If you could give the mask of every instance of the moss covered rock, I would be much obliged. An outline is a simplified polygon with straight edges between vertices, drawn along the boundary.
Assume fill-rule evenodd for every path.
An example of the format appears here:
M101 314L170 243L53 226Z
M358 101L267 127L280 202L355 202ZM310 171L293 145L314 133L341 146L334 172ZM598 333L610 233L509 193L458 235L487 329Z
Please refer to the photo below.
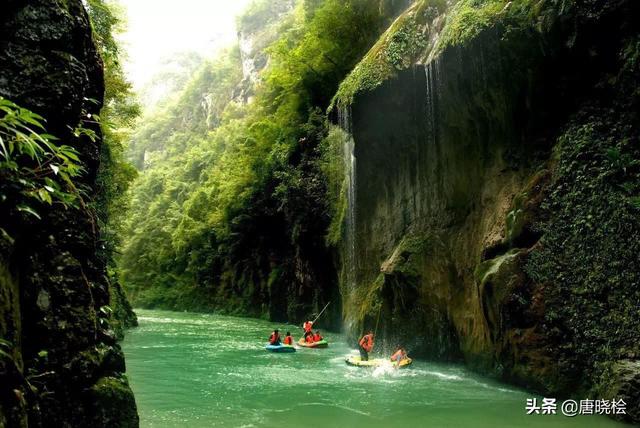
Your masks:
M131 306L123 288L119 282L112 282L110 284L110 307L111 311L110 324L113 329L116 336L121 341L124 337L125 330L134 327L138 325L137 317Z
M461 0L448 5L419 0L402 15L343 84L334 101L336 116L355 141L355 186L351 227L343 235L343 260L355 261L342 269L354 271L352 283L342 282L345 321L353 336L377 324L386 345L401 340L413 354L442 359L460 358L476 369L545 393L578 396L597 390L604 367L617 361L638 359L639 297L637 230L638 136L638 23L629 18L638 13L638 4L630 1L589 1L581 3L484 1ZM628 389L633 390L633 376L618 376ZM631 393L629 408L636 409L638 402Z
M3 2L0 24L0 95L44 117L48 132L78 151L86 172L75 185L84 187L84 198L77 208L66 209L59 204L37 207L41 218L0 215L0 228L12 237L0 236L0 338L8 342L10 358L0 362L0 420L10 426L112 426L123 416L128 415L122 426L134 426L136 409L131 390L124 382L119 390L122 399L107 406L113 414L106 425L94 417L108 404L103 401L85 405L86 392L103 376L120 377L124 369L123 357L109 326L109 316L104 309L109 303L109 287L104 263L97 254L99 232L94 214L89 207L91 195L95 193L100 146L100 129L89 117L99 113L104 91L102 62L93 43L91 26L82 0L27 0ZM80 125L96 133L96 139L74 135L73 130Z
M139 419L135 409L135 403L131 394L129 385L125 376L118 377L104 377L99 379L91 388L88 395L89 406L92 410L91 415L93 426L121 428L133 428L137 427L139 423Z

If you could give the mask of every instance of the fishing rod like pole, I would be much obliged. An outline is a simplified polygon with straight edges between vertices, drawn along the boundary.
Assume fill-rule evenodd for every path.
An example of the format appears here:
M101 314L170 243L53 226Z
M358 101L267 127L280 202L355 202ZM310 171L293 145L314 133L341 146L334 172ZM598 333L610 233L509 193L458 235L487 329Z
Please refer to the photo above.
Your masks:
M376 324L374 332L374 337L378 338L377 337L377 331L379 323L382 308L382 304L381 302L380 307L378 313Z
M382 308L382 304L381 303L378 313L376 323L374 331L374 337L377 337L377 331L379 323ZM364 335L367 330L368 329L364 329L364 324L363 327L363 333L360 335L362 336Z
M312 322L312 324L316 324L314 323L319 319L323 312L324 312L331 302L328 302L322 310L318 315Z

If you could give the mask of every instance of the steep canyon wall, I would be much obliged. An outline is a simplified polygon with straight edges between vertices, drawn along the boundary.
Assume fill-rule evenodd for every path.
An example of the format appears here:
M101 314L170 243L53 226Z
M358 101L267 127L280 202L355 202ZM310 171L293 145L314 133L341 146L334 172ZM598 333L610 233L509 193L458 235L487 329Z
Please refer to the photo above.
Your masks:
M27 216L11 216L3 211L0 225L13 239L1 236L0 267L0 337L8 342L10 354L0 353L0 426L58 426L134 427L138 425L135 401L126 379L124 357L108 322L109 286L104 262L97 255L99 237L94 214L88 205L96 188L95 183L99 160L100 138L77 137L73 131L80 124L100 136L100 130L90 117L99 113L104 91L102 64L94 45L88 16L81 1L11 0L3 3L0 18L0 95L46 118L46 131L77 150L86 170L77 185L85 189L86 195L78 208L64 208L57 204L39 207L41 220Z
M415 4L404 17L417 23L394 28L384 37L391 41L406 28L417 29L415 44L424 48L411 54L414 59L374 87L365 79L353 98L337 98L336 109L353 139L353 170L348 193L353 199L345 222L342 276L343 314L351 337L374 327L387 348L401 342L415 355L448 360L464 360L472 367L533 389L559 394L620 394L633 404L630 418L638 418L638 370L636 333L640 320L638 309L638 261L629 232L639 227L632 201L635 194L637 147L637 103L628 84L635 62L626 54L637 42L638 26L629 20L638 5L622 1L577 3L564 12L550 2L541 10L526 4L502 3L477 32L472 18L457 22L456 14L484 13L485 6L463 1L434 18ZM450 42L452 25L465 25L471 36ZM607 156L626 158L624 173L607 162ZM609 268L604 259L616 259L625 267ZM370 53L380 58L380 47ZM394 53L387 44L386 56Z

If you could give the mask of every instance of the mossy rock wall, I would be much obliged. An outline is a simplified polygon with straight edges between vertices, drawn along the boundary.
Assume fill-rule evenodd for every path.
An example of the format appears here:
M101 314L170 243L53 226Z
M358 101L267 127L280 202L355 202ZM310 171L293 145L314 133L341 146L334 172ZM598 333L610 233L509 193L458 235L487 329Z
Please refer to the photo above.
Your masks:
M450 50L428 66L417 65L403 71L374 91L357 97L351 108L351 116L357 166L356 251L358 286L375 283L383 265L384 284L412 276L414 298L401 297L400 285L383 287L388 295L411 303L412 307L396 308L395 312L402 318L403 313L434 327L417 335L412 323L406 326L403 340L417 341L414 352L440 356L456 355L456 348L478 356L490 351L489 339L480 306L469 304L479 299L474 282L474 269L485 248L498 244L504 237L504 221L510 209L513 196L523 188L532 166L517 159L530 159L540 147L524 144L515 129L517 121L528 120L518 114L519 104L517 84L504 86L503 51L496 32L487 32L472 45ZM382 331L398 331L382 322ZM420 245L405 245L411 239L422 241ZM448 332L443 336L439 333L442 327Z
M0 225L13 239L0 238L0 335L10 345L0 347L5 353L0 355L0 425L16 427L138 426L138 421L133 395L124 376L124 357L109 323L109 284L104 263L97 255L99 232L94 214L90 208L90 199L95 192L101 140L74 136L72 131L79 124L91 129L100 137L100 129L85 118L99 113L104 91L102 62L94 45L89 19L81 0L10 0L3 3L0 18L0 95L44 117L47 131L78 151L86 171L77 185L86 189L85 199L78 208L65 209L57 205L37 207L42 220L0 214ZM125 398L118 402L118 408L108 421L94 417L106 403L88 399L87 393L101 377L118 378L121 385L119 392Z
M595 393L602 364L639 355L636 336L640 322L640 314L622 302L638 300L638 264L632 255L635 243L622 229L634 230L639 220L632 215L637 188L632 183L639 154L630 146L612 141L637 141L637 90L632 89L636 81L638 24L631 19L639 6L629 1L593 1L562 7L554 2L461 1L422 26L425 51L411 54L413 65L400 67L377 83L355 88L351 77L334 103L355 139L355 282L342 281L345 323L352 338L377 324L384 348L403 342L413 354L440 359L462 359L474 368L540 391L562 395ZM590 204L597 204L612 221L590 222L590 231L571 232L579 229L575 194L587 195L589 188L608 193L590 193ZM594 287L593 273L608 271L598 262L613 252L622 259L614 273L619 279L605 287ZM609 170L606 161L589 163L588 159L606 159L607 154L626 165L624 180ZM579 333L579 313L592 322L589 339ZM625 251L594 244L605 234ZM597 129L586 139L575 133L584 126ZM608 352L605 336L617 337L615 352ZM571 239L575 257L561 245L562 239ZM607 133L594 122L596 117L614 131ZM589 356L577 342L586 340L592 352ZM575 276L569 281L560 277L563 270ZM613 197L623 208L613 208L608 201ZM616 303L604 297L608 291L617 297ZM600 186L615 175L619 181ZM421 1L407 12L414 14Z

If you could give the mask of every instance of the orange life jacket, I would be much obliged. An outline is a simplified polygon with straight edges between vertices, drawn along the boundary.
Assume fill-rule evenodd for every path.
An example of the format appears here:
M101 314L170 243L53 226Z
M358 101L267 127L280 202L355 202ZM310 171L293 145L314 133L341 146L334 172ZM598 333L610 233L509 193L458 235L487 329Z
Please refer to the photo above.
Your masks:
M359 343L359 344L362 348L368 352L372 352L371 351L373 347L373 334L368 334L364 336L363 336Z
M402 350L398 350L392 355L391 360L395 360L402 359L404 356Z
M269 339L269 343L273 345L274 344L278 343L280 338L280 335L275 333L272 333Z
M311 321L308 321L304 323L303 326L305 333L311 332L313 324Z
M318 342L322 340L324 338L319 334L315 334L313 337L313 341L316 342Z
M314 341L313 335L308 335L305 340L308 343L313 343Z
M292 337L290 336L286 336L284 340L284 344L287 345L292 345Z

